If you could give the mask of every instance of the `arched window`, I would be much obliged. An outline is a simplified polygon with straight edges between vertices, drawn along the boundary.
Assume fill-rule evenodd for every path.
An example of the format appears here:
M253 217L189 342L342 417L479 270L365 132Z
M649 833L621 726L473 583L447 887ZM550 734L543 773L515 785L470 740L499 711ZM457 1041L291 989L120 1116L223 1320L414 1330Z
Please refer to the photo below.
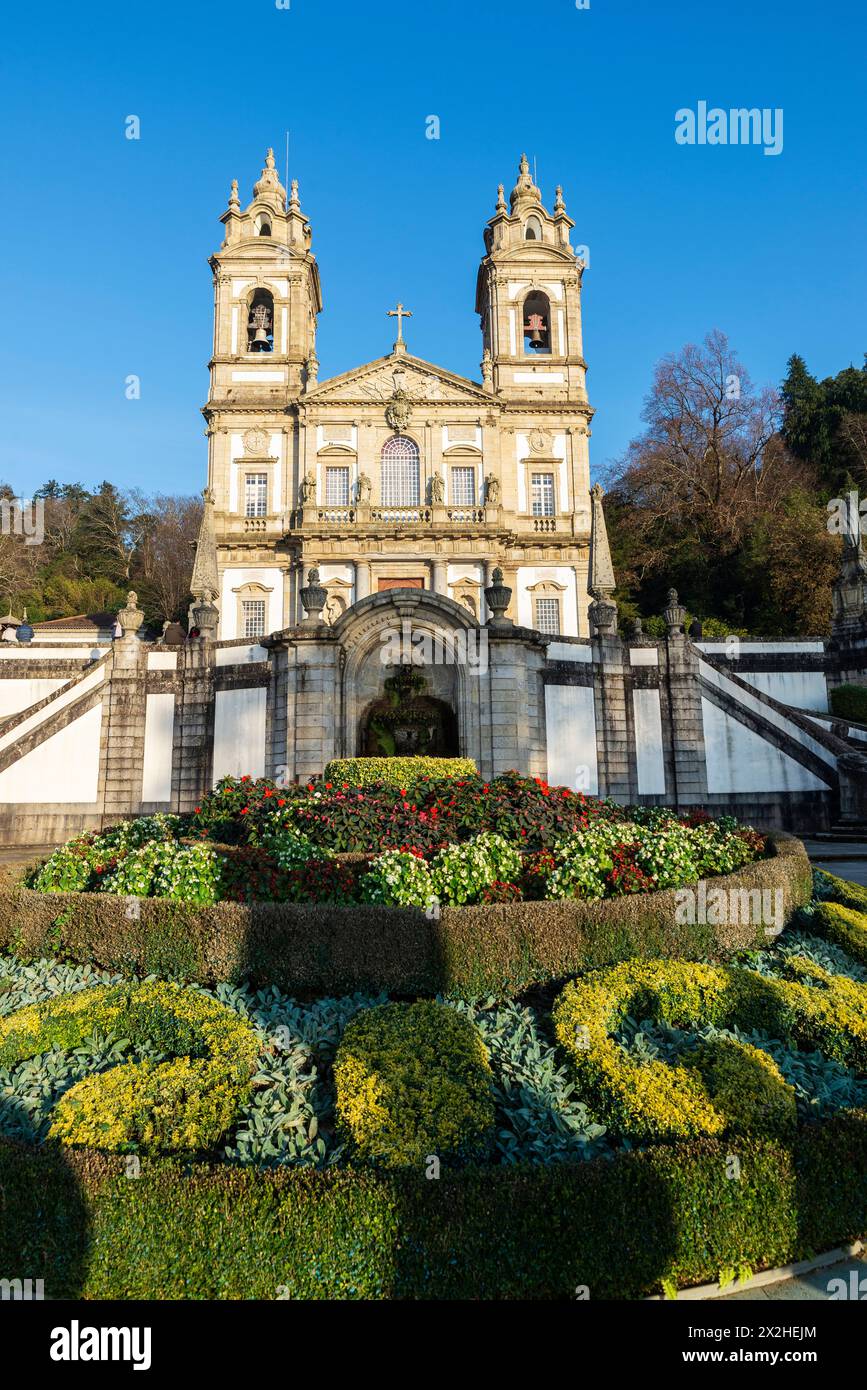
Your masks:
M401 434L386 441L381 454L381 502L383 506L418 506L420 501L420 457L418 447L412 439Z
M251 301L247 328L248 338L248 352L273 352L274 299L268 290L257 289Z
M257 236L270 237L272 233L271 228L271 222L269 216L264 213L259 213L255 222L255 233Z
M530 216L525 225L525 240L542 240L542 228L541 223L536 216Z
M550 353L550 304L546 295L539 291L534 291L524 300L523 315L523 326L525 351Z

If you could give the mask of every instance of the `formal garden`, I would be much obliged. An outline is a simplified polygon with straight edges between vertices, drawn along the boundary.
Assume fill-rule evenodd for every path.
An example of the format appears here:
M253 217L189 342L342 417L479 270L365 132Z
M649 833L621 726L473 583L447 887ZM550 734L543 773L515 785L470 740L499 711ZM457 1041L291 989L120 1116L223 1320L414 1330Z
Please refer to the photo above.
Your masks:
M71 841L0 887L0 1186L5 1194L0 1255L44 1278L50 1298L639 1298L709 1281L727 1282L837 1246L867 1229L867 891L811 869L799 841L703 815L614 805L513 773L485 782L465 760L366 759L328 765L321 780L285 788L265 779L224 779L189 816L149 816Z

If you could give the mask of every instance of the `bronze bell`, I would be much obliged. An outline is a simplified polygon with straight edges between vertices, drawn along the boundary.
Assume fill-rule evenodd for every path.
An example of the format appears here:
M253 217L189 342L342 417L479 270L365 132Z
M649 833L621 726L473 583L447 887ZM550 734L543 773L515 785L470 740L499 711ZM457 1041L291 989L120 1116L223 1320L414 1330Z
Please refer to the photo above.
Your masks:
M251 345L251 351L268 351L270 347L268 336L268 331L270 327L270 315L267 305L260 303L253 308L249 321L249 328L254 330Z
M529 343L531 347L538 348L544 345L544 336L545 324L543 315L536 313L532 313L528 315L525 327L529 332Z

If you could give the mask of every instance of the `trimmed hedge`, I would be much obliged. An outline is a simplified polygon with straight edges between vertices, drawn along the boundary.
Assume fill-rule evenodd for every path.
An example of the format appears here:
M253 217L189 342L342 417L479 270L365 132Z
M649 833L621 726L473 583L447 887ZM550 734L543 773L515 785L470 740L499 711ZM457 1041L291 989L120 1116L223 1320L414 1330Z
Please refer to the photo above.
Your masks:
M423 1165L431 1154L444 1161L454 1158L483 1158L490 1148L495 1117L491 1070L486 1048L474 1023L443 1003L427 1000L414 1003L391 1003L361 1011L347 1024L335 1060L336 1117L347 1137L353 1156L389 1167Z
M139 1177L126 1176L121 1161L90 1152L25 1148L0 1140L0 1267L44 1278L46 1299L573 1299L585 1285L591 1299L636 1299L659 1290L665 1280L682 1286L716 1280L723 1269L771 1267L810 1257L862 1234L867 1227L867 1111L849 1111L799 1130L791 1144L751 1136L723 1142L707 1139L631 1152L583 1163L444 1170L438 1182L412 1172L292 1169L260 1171L143 1158ZM731 1177L731 1155L740 1161L740 1178Z
M820 896L827 899L859 912L867 913L867 888L848 880L843 879L824 870L817 870L816 875L820 890Z
M326 766L322 777L323 782L346 783L354 787L364 787L383 783L410 790L423 780L458 779L477 775L477 766L472 758L415 756L411 757L362 757L332 760Z
M214 1148L228 1130L247 1094L261 1046L254 1029L233 1011L207 997L166 982L152 981L82 990L20 1009L0 1020L0 1066L8 1067L54 1048L73 1049L95 1031L115 1033L137 1043L152 1043L162 1052L179 1054L173 1061L131 1061L83 1078L62 1095L53 1112L51 1135L66 1145L92 1145L111 1152L195 1152Z
M791 957L788 966L792 979L769 979L751 971L682 961L630 961L568 983L558 997L553 1014L556 1038L569 1055L583 1095L592 1098L595 1113L617 1133L641 1141L741 1132L755 1128L769 1134L787 1134L796 1123L795 1094L771 1056L745 1042L712 1038L674 1065L658 1060L637 1062L611 1036L627 1017L656 1019L674 1028L694 1030L704 1025L727 1029L760 1030L863 1071L867 1068L867 987L842 976L832 975L804 957Z
M860 723L867 723L867 687L855 684L844 684L830 689L830 707L833 714L843 719L847 719Z
M816 908L811 918L811 928L834 944L839 946L862 965L867 965L867 914L834 902L824 902Z
M425 911L411 908L274 903L194 905L163 899L126 899L112 895L72 893L41 894L19 886L0 892L0 945L27 960L50 954L111 969L188 979L207 984L249 978L260 984L274 984L287 993L350 993L356 990L412 995L452 992L468 996L513 995L532 985L637 956L654 957L717 958L731 951L768 944L763 927L747 923L719 925L679 922L676 889L597 902L577 900L512 903ZM708 881L709 887L730 891L782 890L785 922L812 897L812 874L801 842L775 832L768 836L770 857Z

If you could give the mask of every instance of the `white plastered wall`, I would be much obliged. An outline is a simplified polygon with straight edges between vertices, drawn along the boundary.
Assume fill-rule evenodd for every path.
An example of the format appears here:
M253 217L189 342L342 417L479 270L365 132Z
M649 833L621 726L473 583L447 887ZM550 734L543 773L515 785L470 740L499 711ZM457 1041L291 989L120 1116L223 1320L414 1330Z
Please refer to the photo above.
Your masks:
M248 584L260 585L271 592L258 596L266 598L266 635L281 629L283 625L283 575L281 569L268 567L226 568L222 573L220 608L220 639L231 640L243 635L238 629L238 605L239 595L234 591Z

